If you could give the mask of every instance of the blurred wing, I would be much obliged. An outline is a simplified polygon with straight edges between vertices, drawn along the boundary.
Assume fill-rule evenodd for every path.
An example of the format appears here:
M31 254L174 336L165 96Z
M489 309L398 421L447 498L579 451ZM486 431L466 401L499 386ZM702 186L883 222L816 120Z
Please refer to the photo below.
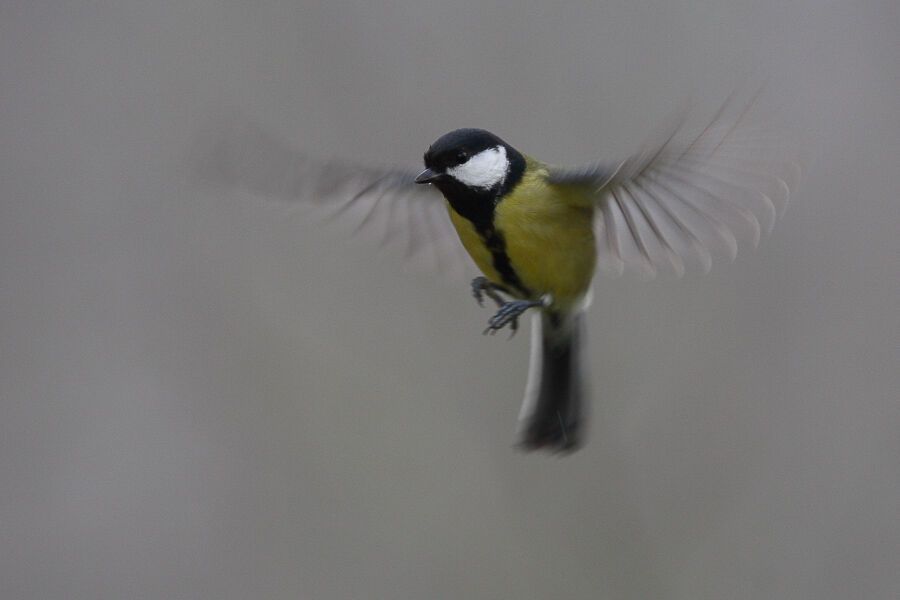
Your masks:
M799 167L776 137L766 136L746 123L752 100L738 115L729 117L731 98L707 126L694 136L683 134L683 121L660 143L652 145L618 165L594 165L577 170L552 172L550 179L553 184L586 187L596 197L598 209L595 227L598 243L598 267L615 275L630 269L645 278L651 278L660 270L669 270L680 277L691 263L708 272L714 254L725 253L731 261L736 257L738 237L748 238L756 247L762 230L769 232L788 201L790 189L799 177Z
M370 168L344 162L313 160L255 124L232 121L226 124L219 123L207 128L198 139L193 152L195 167L202 179L212 183L241 189L270 198L301 202L353 233L363 236L380 245L399 247L407 258L430 269L461 277L471 273L474 266L461 244L449 218L442 195L432 186L414 184L417 171L386 168Z

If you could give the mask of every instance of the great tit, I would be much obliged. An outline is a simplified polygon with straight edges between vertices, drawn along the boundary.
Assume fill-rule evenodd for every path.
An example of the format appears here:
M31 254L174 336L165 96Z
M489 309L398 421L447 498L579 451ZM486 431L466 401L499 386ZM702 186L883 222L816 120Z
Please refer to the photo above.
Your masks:
M482 274L472 281L471 291L480 304L485 296L497 304L497 312L489 320L486 332L517 328L519 315L534 311L529 375L519 420L520 447L565 453L577 449L584 440L586 389L584 375L584 312L596 267L617 275L628 268L647 278L664 269L680 277L691 263L708 272L716 248L734 259L737 248L736 234L745 233L756 246L762 229L769 232L788 199L790 186L799 176L797 164L771 139L746 123L751 102L736 112L728 101L701 131L688 136L682 123L625 161L595 163L576 169L555 168L521 152L497 136L482 129L457 129L438 138L424 153L425 170L375 169L341 163L313 161L255 126L243 126L223 136L218 130L211 145L205 143L201 165L205 177L271 196L303 199L334 207L334 214L356 214L357 229L371 228L380 220L385 238L402 238L411 255L429 248L438 264L459 254L460 243Z

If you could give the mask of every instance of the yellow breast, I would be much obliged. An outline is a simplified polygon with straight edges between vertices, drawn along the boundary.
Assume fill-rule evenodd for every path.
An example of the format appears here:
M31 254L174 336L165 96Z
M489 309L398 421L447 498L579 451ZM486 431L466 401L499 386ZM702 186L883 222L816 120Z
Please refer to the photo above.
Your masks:
M505 241L506 253L513 269L534 298L548 294L552 297L554 306L565 310L581 299L589 287L596 263L596 253L593 229L593 206L583 199L546 183L546 170L529 158L529 166L521 182L497 204L494 216L494 225ZM471 222L450 210L451 218L464 246L487 278L498 285L504 283L494 266L493 257Z

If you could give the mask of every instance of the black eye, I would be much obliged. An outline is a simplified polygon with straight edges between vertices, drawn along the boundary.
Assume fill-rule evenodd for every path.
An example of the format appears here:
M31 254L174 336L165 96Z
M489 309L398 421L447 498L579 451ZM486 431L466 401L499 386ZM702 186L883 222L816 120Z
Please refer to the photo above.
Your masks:
M463 151L458 151L455 157L455 161L458 163L462 163L464 162L468 159L468 155L467 153Z

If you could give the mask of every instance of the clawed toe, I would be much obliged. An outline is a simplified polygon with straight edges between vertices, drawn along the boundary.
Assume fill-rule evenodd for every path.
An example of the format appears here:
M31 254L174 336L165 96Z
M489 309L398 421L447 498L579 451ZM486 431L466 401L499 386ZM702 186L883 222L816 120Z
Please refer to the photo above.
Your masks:
M471 288L472 294L480 306L483 306L483 299L485 295L492 299L500 308L505 304L505 300L500 296L498 292L508 293L506 289L489 281L486 277L480 276L473 279L471 283Z
M515 334L518 329L518 317L530 308L543 305L541 301L520 300L503 303L500 307L496 314L490 318L488 327L484 330L484 334L490 333L493 334L509 324L511 331L511 337Z

